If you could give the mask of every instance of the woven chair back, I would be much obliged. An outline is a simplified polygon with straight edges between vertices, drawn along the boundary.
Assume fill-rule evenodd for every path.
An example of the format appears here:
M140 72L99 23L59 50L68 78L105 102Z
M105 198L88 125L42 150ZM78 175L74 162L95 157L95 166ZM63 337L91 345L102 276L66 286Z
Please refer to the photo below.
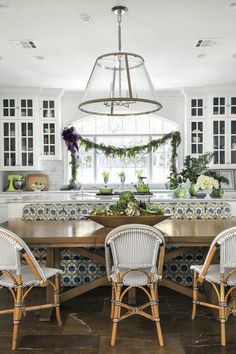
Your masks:
M35 276L38 281L47 281L47 280L33 254L29 248L21 238L12 232L4 228L0 228L0 270L9 270L16 271L16 275L21 275L21 255L23 255L26 261L30 267Z
M236 227L232 227L232 228L227 229L222 232L216 236L214 240L212 242L206 258L200 274L200 275L205 273L208 266L212 261L212 253L215 246L218 250L219 248L220 264L220 273L224 274L226 269L233 268L231 269L236 268Z
M133 269L148 267L156 268L158 253L160 244L164 244L164 239L162 233L158 230L153 227L139 224L130 224L118 227L109 233L106 239L106 244L111 246L112 255L113 259L113 263L115 267L123 267Z

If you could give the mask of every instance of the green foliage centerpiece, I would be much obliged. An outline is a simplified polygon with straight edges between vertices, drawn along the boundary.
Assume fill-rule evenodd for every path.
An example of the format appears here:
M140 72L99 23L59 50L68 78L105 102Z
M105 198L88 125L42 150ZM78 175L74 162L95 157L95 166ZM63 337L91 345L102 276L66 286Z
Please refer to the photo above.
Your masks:
M141 201L136 200L134 194L129 191L124 191L119 198L116 204L112 204L106 207L102 208L94 208L90 210L88 218L101 224L108 227L113 227L118 226L123 224L138 223L143 224L154 225L163 220L171 216L169 215L164 215L164 211L159 208L152 208L149 202Z

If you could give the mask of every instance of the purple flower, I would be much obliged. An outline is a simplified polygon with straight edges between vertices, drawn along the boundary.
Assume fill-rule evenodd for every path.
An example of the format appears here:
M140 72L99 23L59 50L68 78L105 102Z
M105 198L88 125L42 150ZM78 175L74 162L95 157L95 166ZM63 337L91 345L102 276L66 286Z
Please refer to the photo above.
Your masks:
M80 138L80 134L78 133L74 127L69 127L71 128L64 128L62 134L62 136L69 151L78 151L78 146L77 142L78 142Z

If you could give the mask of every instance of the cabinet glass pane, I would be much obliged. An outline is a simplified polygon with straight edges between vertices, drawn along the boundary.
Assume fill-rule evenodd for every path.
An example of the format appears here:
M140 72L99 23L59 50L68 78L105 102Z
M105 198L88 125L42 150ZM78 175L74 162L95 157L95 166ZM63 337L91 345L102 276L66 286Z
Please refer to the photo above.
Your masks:
M28 141L28 151L32 151L33 149L33 138L29 138Z
M218 143L218 138L219 137L215 136L213 138L213 149L215 150L219 148Z
M33 153L29 153L28 156L28 166L33 166Z
M55 146L51 146L50 149L50 155L55 155Z
M9 136L9 124L8 123L4 123L4 136Z
M218 122L216 121L214 122L213 123L213 134L218 134Z
M26 138L22 138L22 151L27 151L27 139Z
M213 160L214 164L218 164L219 163L218 156L218 152L214 152L214 155Z
M196 116L196 110L197 109L193 108L192 107L191 114L193 117Z
M20 111L21 117L32 117L33 115L33 100L31 99L21 99L20 102L21 107Z
M198 116L202 116L203 114L203 110L204 109L200 108L198 110Z
M225 164L225 152L224 151L220 151L220 164Z
M10 149L11 151L15 151L16 149L15 138L11 138L10 141Z
M196 154L197 152L196 144L192 144L191 154L192 152L192 154Z
M226 114L225 113L225 108L224 107L220 107L220 115Z
M224 136L220 136L220 149L225 149L225 137Z
M54 108L54 102L55 101L51 100L49 102L49 108Z
M231 151L231 163L234 164L236 163L236 151Z
M225 134L225 122L224 121L220 121L220 134Z
M27 153L23 152L22 155L22 166L27 166Z
M43 101L43 108L48 108L48 101L44 100Z
M231 134L236 134L236 121L231 121Z
M23 123L21 124L22 128L22 136L26 136L26 123Z
M231 149L236 149L236 136L231 136Z
M9 139L8 138L4 138L4 151L9 151Z

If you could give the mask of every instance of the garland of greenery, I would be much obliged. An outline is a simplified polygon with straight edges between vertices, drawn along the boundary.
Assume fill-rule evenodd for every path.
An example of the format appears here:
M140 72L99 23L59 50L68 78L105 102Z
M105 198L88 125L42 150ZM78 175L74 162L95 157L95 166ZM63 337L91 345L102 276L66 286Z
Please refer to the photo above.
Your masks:
M159 139L155 139L147 144L129 147L116 147L112 145L107 146L102 143L98 144L88 139L83 138L76 130L74 127L67 128L67 127L63 129L62 135L63 139L67 147L71 154L72 177L66 189L76 189L76 180L79 163L79 147L83 147L87 151L94 149L98 151L103 153L107 157L117 157L121 158L125 157L134 158L137 154L142 153L148 153L152 151L156 151L160 146L165 144L170 141L172 150L171 153L170 176L170 180L177 175L176 159L177 161L177 148L181 141L180 132L177 131L166 134Z

